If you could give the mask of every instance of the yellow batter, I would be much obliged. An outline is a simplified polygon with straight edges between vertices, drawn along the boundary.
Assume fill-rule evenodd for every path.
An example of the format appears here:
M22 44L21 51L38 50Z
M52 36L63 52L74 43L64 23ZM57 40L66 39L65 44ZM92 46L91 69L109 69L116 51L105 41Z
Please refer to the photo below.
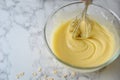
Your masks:
M112 33L108 32L110 31L108 30L93 20L89 23L92 25L92 29L90 33L88 38L86 39L78 39L80 40L73 39L72 34L73 33L69 31L69 26L71 22L72 21L69 21L61 25L60 26L55 32L53 36L52 43L52 49L55 55L62 61L70 65L77 67L81 67L85 68L90 67L95 67L105 63L107 61L111 58L114 53L115 43L114 37L113 37Z

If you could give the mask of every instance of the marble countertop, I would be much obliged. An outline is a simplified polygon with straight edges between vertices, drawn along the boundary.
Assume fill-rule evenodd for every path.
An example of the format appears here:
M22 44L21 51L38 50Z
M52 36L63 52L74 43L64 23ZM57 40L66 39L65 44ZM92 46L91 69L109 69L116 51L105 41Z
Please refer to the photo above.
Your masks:
M0 80L53 80L54 77L54 80L120 80L120 58L119 58L111 64L105 68L101 70L91 73L87 73L81 74L83 73L73 71L64 67L53 58L47 49L44 41L43 34L43 30L45 22L52 11L54 11L59 8L59 7L71 2L72 1L78 1L76 0L0 0ZM95 0L97 4L100 4L111 9L117 13L119 17L120 15L118 11L120 11L120 5L119 7L120 1L118 0L107 0L103 2L105 0Z

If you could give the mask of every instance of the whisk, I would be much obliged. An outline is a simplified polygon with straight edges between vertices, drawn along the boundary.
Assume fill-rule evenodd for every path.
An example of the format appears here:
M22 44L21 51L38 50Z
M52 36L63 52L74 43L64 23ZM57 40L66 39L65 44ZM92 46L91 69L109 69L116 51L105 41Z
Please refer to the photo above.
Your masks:
M81 18L76 17L76 19L74 19L70 26L71 28L70 32L71 30L73 33L72 32L72 37L75 39L83 39L88 38L89 34L91 31L91 25L87 16L87 11L88 7L92 2L92 0L84 0L85 2L85 7L82 13L82 14Z

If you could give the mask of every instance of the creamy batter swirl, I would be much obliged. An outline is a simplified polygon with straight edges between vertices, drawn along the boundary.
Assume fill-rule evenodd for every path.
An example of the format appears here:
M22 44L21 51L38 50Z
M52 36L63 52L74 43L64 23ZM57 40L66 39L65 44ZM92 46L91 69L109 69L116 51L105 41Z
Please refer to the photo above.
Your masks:
M115 43L114 36L108 31L110 30L108 30L93 20L89 23L92 25L92 29L90 33L88 38L84 39L78 39L80 40L74 39L73 40L72 34L73 33L69 31L69 29L70 21L67 22L61 25L55 32L53 38L53 45L52 43L53 48L52 48L54 53L59 59L68 64L73 66L80 67L95 67L105 63L106 62L111 58L114 53Z

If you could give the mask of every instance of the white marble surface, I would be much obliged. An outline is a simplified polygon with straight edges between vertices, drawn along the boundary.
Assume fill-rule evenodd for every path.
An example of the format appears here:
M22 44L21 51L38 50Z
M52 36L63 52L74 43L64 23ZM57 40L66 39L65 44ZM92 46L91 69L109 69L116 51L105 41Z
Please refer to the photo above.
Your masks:
M0 0L0 80L17 80L16 75L24 71L25 75L18 80L46 80L50 78L54 78L54 80L120 80L120 58L119 58L114 62L106 68L96 72L91 73L83 74L79 72L76 72L76 75L70 75L73 74L73 71L66 68L65 68L52 57L48 51L45 45L43 35L43 28L48 16L50 15L52 11L56 10L59 7L72 1L78 1L76 0L43 0L45 1L39 0ZM97 3L110 8L114 11L120 16L119 12L120 10L120 5L119 7L120 1L118 0L95 0ZM33 72L38 72L38 67L42 67L42 71L38 73L37 73L37 77L32 75ZM57 74L53 74L53 70L57 70ZM63 76L68 75L65 77ZM44 76L46 75L47 77Z

